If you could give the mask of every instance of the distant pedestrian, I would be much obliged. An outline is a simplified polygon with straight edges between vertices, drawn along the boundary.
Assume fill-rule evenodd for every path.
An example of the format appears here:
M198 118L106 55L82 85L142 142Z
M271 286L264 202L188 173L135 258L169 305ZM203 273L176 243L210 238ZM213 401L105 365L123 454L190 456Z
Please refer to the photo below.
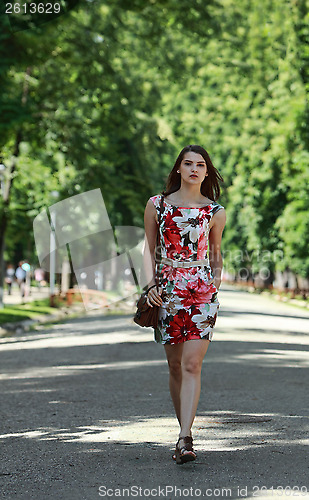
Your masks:
M25 289L26 277L27 273L26 272L23 268L22 265L23 265L23 261L20 261L17 268L15 272L15 274L19 288L21 295L22 298L24 298L25 294Z
M44 281L45 273L44 269L40 268L36 268L34 271L34 278L37 283L37 285L40 291L42 285Z
M5 281L7 285L8 291L8 295L11 295L11 291L13 282L15 278L14 277L15 273L13 264L9 263L7 266L5 277Z

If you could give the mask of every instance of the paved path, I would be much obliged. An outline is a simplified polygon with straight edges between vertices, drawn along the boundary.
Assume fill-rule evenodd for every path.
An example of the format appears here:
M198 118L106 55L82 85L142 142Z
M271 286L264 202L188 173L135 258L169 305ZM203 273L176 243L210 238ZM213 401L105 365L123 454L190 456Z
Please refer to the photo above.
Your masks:
M168 371L163 347L152 342L152 329L139 328L129 316L91 316L72 320L20 336L0 339L1 392L0 485L3 498L41 500L46 499L153 498L230 498L261 498L261 488L293 488L299 498L305 498L299 488L309 488L308 436L309 422L308 414L309 313L262 297L223 286L219 298L221 305L213 341L205 357L202 375L202 392L193 432L198 459L193 463L177 466L170 457L177 438L178 428L168 390Z

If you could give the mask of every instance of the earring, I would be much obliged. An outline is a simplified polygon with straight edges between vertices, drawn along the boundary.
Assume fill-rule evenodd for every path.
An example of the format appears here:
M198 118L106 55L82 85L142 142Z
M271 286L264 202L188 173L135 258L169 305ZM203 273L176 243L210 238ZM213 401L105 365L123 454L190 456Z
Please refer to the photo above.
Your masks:
M177 173L179 173L179 170L177 170Z

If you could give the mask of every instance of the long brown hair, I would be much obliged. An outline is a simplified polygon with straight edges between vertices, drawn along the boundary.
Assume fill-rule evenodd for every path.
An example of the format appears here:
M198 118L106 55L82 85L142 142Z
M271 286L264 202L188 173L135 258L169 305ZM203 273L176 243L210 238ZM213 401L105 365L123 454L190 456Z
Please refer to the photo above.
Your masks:
M222 177L214 166L206 150L198 145L189 145L184 147L178 156L174 165L168 177L166 184L166 189L160 192L162 195L167 196L180 188L181 184L181 176L177 171L185 154L186 153L191 151L200 154L206 162L208 175L201 184L201 193L205 196L214 201L218 199L220 195L220 188L219 181L224 182Z

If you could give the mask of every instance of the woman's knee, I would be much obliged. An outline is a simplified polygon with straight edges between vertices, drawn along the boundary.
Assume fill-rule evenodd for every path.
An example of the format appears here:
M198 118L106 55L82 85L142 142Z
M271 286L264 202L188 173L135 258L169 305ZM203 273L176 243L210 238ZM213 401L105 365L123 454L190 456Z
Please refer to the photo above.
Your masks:
M168 360L169 371L172 376L177 376L181 375L181 360L177 359L173 359L175 360Z
M194 359L189 359L184 361L182 364L182 371L187 373L191 375L200 375L202 366L201 361L198 359L196 359L192 358Z

